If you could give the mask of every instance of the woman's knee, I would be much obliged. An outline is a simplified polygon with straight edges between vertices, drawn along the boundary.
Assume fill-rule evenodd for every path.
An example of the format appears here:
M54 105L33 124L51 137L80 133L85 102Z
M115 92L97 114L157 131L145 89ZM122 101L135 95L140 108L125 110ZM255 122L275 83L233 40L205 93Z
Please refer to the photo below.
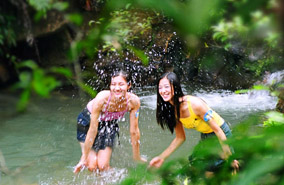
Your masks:
M90 172L94 172L97 171L98 167L97 169L97 165L90 165L89 164L88 169Z
M100 171L104 171L109 169L110 167L110 165L109 165L112 152L112 148L111 147L107 147L103 150L100 150L98 153L98 167Z
M96 171L98 167L97 160L95 159L90 159L92 160L88 159L88 170L91 171Z
M108 170L110 166L109 167L109 162L107 161L98 161L98 166L97 166L100 171L103 171Z
M90 152L87 160L88 168L89 171L93 171L97 170L98 166L97 155L92 149Z

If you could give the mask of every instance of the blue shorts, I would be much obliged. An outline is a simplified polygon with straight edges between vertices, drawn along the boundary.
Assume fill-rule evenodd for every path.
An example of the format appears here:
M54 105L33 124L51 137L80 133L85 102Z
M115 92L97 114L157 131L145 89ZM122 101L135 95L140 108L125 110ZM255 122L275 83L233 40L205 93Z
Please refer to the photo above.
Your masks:
M229 126L225 121L220 127L222 129L226 136L228 138L232 136L231 130ZM203 140L207 138L209 138L213 136L216 136L214 132L206 134L205 133L201 133L201 140Z
M100 121L99 123L97 135L93 144L92 148L97 152L106 148L107 147L113 147L115 140L116 133L119 137L119 128L118 123L117 125L118 120L112 120L110 121ZM89 112L87 108L86 108L78 115L77 122L77 140L84 143L86 138L90 123L90 117L91 113Z

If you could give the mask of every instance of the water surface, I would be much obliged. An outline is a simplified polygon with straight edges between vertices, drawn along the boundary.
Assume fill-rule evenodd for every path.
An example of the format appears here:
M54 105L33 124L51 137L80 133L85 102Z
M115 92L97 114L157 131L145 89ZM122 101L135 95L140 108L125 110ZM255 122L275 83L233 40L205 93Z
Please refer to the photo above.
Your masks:
M34 98L25 113L21 114L16 114L14 109L17 99L11 95L5 94L0 94L0 114L1 118L0 129L0 149L2 153L9 171L7 175L2 173L0 176L0 184L53 184L116 184L125 178L128 173L128 169L136 166L132 159L132 148L130 143L129 128L129 117L127 113L125 122L120 122L120 145L116 145L112 156L111 165L113 169L107 172L99 174L91 173L85 170L77 175L72 174L73 168L77 163L81 155L81 151L78 143L76 139L76 119L78 114L84 107L88 101L88 98L83 98L71 93L55 93L52 98L46 99ZM185 92L201 97L227 121L231 123L233 127L252 114L258 114L274 108L277 100L266 92L252 92L245 94L236 94L232 92L221 90L208 92L204 90L194 91L185 88ZM174 137L169 131L163 131L157 124L155 120L155 113L156 101L155 88L149 87L142 89L135 89L141 100L141 106L139 124L141 135L141 154L149 160L153 157L161 153L170 143ZM199 140L200 134L193 130L186 130L187 141L169 158L172 159L188 156L196 144Z

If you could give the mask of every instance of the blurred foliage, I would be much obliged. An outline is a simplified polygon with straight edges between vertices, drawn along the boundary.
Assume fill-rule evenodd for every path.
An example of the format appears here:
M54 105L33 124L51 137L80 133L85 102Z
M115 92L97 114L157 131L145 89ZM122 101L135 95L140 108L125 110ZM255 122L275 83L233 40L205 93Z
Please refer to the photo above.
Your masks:
M142 18L144 17L139 17L138 12L131 12L131 10L125 9L121 9L111 12L111 18L109 24L107 28L107 32L104 36L103 34L103 39L105 43L103 46L103 50L109 47L113 50L120 50L126 46L122 47L121 45L132 45L131 41L135 39L138 39L140 35L144 35L142 34L151 28L151 21L154 17L150 17ZM100 21L95 23L100 24ZM131 6L127 6L128 9ZM141 19L143 20L138 20Z
M83 21L83 17L79 14L78 13L74 13L72 14L68 14L66 15L66 19L78 26L80 26L81 25Z
M39 66L35 61L29 60L25 61L21 61L15 56L11 54L11 50L17 45L16 37L17 31L16 29L17 19L13 14L6 13L0 13L0 58L4 59L5 62L10 63L9 65L14 66L17 72L19 81L12 86L12 90L20 90L21 92L20 99L17 105L17 111L24 111L26 108L30 99L33 95L37 95L44 98L49 97L51 92L62 84L60 80L58 80L56 76L61 75L65 77L69 80L71 80L73 75L71 71L67 68L61 67L50 67L49 69L41 68ZM34 19L38 21L43 18L46 18L47 12L53 9L60 11L64 11L68 7L68 3L55 0L42 0L38 1L32 0L28 0L28 5L36 10L36 13ZM25 7L23 2L18 2L10 1L15 5L19 7Z
M74 64L78 61L82 53L86 53L89 58L93 60L98 52L103 52L107 57L109 53L117 53L123 59L126 53L130 53L138 59L144 65L148 65L150 61L147 52L147 48L135 45L135 41L144 37L153 36L153 25L158 22L173 25L187 45L189 51L199 51L202 47L209 48L216 43L218 47L224 47L225 50L242 55L246 56L245 68L250 71L254 72L256 76L261 76L268 67L278 61L277 53L279 49L280 33L277 27L277 22L271 9L275 7L276 1L271 0L249 1L245 0L241 1L227 0L159 0L154 1L150 0L108 0L104 2L104 7L97 18L89 21L89 31L85 38L80 32L73 41L70 47L69 58ZM80 14L72 12L66 13L68 7L68 2L57 0L28 0L27 2L36 12L34 19L37 21L47 16L47 12L54 9L62 12L67 20L79 27L84 22L83 18ZM15 31L10 29L13 17L6 16L1 14L0 20L4 25L0 30L0 45L11 47L16 44L15 37ZM94 95L89 86L77 79L77 83L79 87L84 87L83 90ZM207 59L210 65L206 66L210 68L214 67L218 60L213 55ZM213 42L209 39L203 42L203 35L212 34ZM244 69L237 66L237 72ZM76 79L77 74L73 74ZM205 42L205 46L201 44Z
M124 0L119 1L111 0L107 2L101 17L96 20L90 20L89 25L94 28L90 30L87 36L84 40L80 40L81 44L75 44L78 45L78 51L84 50L91 58L100 49L99 44L103 44L102 49L108 49L111 51L120 51L124 49L128 49L133 44L132 41L142 35L151 30L152 20L158 17L164 19L166 15L175 25L180 32L184 34L186 40L188 40L189 45L195 45L193 41L198 40L197 36L204 32L209 26L210 21L214 18L219 15L217 10L221 3L219 0L208 1L210 0L201 1L195 0L182 2L177 0L173 1L168 0L164 1L144 1L134 0L136 1ZM130 48L130 50L137 54L139 58L145 61L146 57L142 56L143 52L136 52L142 49L140 48ZM148 16L142 18L139 14L140 11L146 12L150 12Z
M193 152L197 157L193 160L189 162L187 159L181 159L172 161L168 161L159 169L150 169L146 166L141 165L130 170L129 175L121 184L127 184L131 183L138 184L197 184L195 185L208 184L216 185L223 184L253 184L251 185L261 184L266 185L271 184L283 184L284 180L283 174L284 170L284 145L283 141L284 137L283 133L284 129L284 125L283 114L279 115L270 114L271 118L277 119L281 124L274 124L267 127L261 127L262 120L257 116L253 116L242 123L237 125L233 130L234 137L228 139L227 143L234 148L235 152L219 170L213 174L215 175L209 178L205 176L206 168L214 156L218 155L218 150L215 149L219 146L218 140L208 139L200 143L195 147ZM232 175L232 170L230 166L231 160L237 159L240 163L240 170L236 175ZM278 119L278 115L282 119Z
M126 4L125 8L117 10L110 12L110 16L105 29L106 31L101 35L103 44L102 45L102 52L119 52L122 56L122 50L128 49L128 51L133 53L141 60L143 64L147 65L149 63L147 57L142 50L137 48L138 47L133 47L133 40L138 39L146 32L152 29L151 24L152 19L156 16L153 14L147 17L141 17L138 11L131 10L131 4ZM88 23L92 27L96 27L101 24L105 18L102 18L97 21L92 20ZM98 48L95 48L95 51L98 51Z
M159 12L164 15L173 19L173 21L176 26L176 28L180 30L187 35L193 35L200 34L206 29L210 22L215 16L219 14L218 9L222 1L216 0L206 0L202 1L194 0L187 1L171 0L158 0L154 1L148 0L138 0L132 1L128 0L116 1L114 0L109 2L108 7L112 9L119 9L126 4L131 3L135 7L152 10L156 12Z
M10 54L8 53L7 52L7 48L9 48L15 46L16 46L16 37L15 32L13 29L13 24L15 21L15 17L11 16L12 15L0 14L0 56L3 56L8 58L10 58L6 56Z
M68 2L64 2L57 0L28 0L29 5L33 7L36 11L36 15L34 17L35 20L38 21L42 18L46 18L47 14L48 11L54 9L59 11L63 11L67 9L69 5Z
M282 113L274 111L266 113L266 116L269 118L265 121L264 121L263 125L266 126L270 127L273 126L277 125L278 126L282 124L284 124L284 115Z
M19 82L16 83L13 88L16 89L21 89L22 91L20 98L20 100L18 103L17 110L20 111L24 111L33 93L45 98L49 96L51 91L55 89L57 87L61 85L60 81L59 81L54 77L56 73L57 74L63 75L68 78L71 78L72 74L71 71L65 68L59 67L52 67L49 69L43 69L38 66L34 61L28 60L29 61L24 61L18 64L16 64L17 69L20 71L19 76Z
M281 46L281 31L274 11L272 10L278 7L277 1L273 0L245 1L227 1L231 3L226 5L233 12L226 12L225 17L220 20L216 25L212 26L213 34L212 36L218 45L230 52L240 54L238 55L246 56L245 68L250 71L254 72L257 77L261 76L265 70L269 70L272 65L279 61L278 57L283 52L283 48Z

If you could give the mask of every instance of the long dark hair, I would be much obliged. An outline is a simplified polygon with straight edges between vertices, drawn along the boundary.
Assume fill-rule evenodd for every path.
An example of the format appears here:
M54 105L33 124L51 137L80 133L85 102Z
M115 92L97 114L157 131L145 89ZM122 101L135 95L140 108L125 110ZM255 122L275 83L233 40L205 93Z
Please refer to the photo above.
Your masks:
M184 94L182 90L180 82L176 74L172 72L168 72L168 73L163 74L159 79L157 83L157 103L156 116L157 122L163 129L167 128L173 133L177 123L180 117L180 104L179 98L184 96ZM165 102L159 93L159 83L161 79L163 79L164 78L168 79L170 84L173 88L174 92L173 101L174 105L170 104L169 102Z

